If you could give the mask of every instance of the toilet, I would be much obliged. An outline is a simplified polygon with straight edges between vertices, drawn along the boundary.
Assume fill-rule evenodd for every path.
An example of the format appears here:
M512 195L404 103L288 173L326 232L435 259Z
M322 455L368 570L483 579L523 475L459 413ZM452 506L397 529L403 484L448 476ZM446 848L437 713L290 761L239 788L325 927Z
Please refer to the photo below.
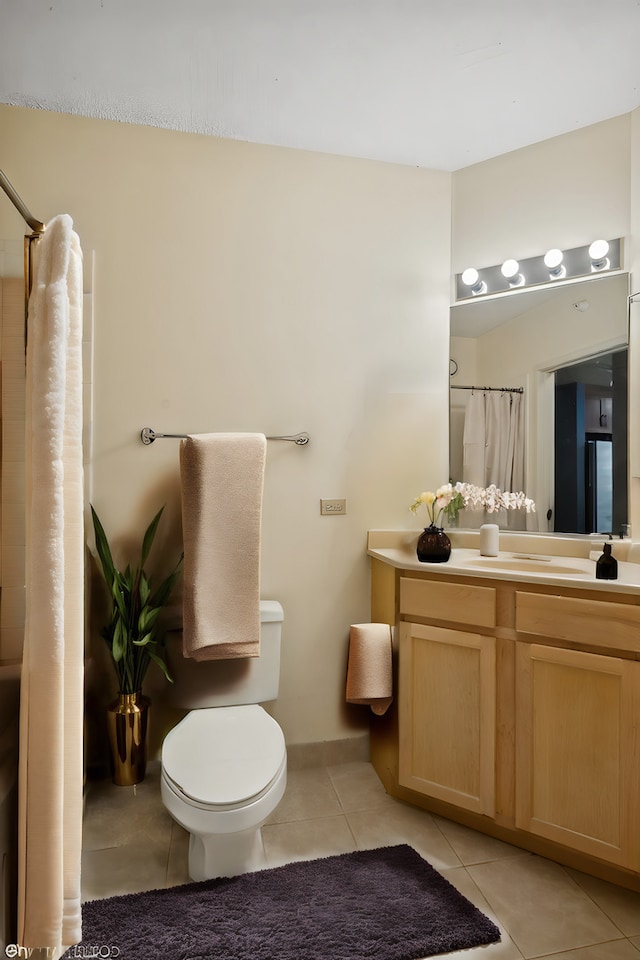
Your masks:
M191 879L196 881L248 872L265 866L260 827L281 801L286 786L287 758L284 736L278 724L260 705L277 697L279 685L282 608L277 601L260 601L260 657L234 660L195 661L182 656L181 647L168 645L168 656L174 679L172 703L190 712L167 734L162 747L161 790L162 801L170 814L190 834L188 868Z

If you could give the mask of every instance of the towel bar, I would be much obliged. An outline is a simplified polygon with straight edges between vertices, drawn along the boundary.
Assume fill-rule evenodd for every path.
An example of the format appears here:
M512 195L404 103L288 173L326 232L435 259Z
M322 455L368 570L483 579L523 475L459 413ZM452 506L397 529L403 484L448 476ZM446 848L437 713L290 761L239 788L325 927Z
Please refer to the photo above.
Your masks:
M141 439L143 444L148 445L152 444L157 438L173 438L186 439L188 435L182 434L159 433L149 427L144 427L141 431ZM303 446L310 442L310 438L307 432L303 432L298 434L290 436L268 436L266 440L281 440L294 442L298 445Z

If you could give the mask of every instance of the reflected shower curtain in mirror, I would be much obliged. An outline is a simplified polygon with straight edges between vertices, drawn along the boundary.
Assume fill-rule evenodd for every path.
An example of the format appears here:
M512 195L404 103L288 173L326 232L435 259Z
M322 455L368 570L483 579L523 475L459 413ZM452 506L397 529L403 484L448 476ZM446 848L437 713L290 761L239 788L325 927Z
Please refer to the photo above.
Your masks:
M522 394L505 391L485 392L473 391L469 399L465 415L463 465L463 481L483 487L493 484L503 491L517 492L524 489L524 403ZM468 511L463 523L468 526L478 526L484 521L496 522L513 529L525 529L526 518L521 511L500 511L497 515Z
M82 822L83 758L84 560L82 420L82 252L69 215L61 215L50 222L39 245L36 281L29 302L27 353L26 464L26 615L21 690L19 783L18 943L22 946L57 948L73 945L81 940L80 873Z
M485 394L473 391L468 400L465 414L463 440L463 481L481 487L485 487L485 457L486 435Z

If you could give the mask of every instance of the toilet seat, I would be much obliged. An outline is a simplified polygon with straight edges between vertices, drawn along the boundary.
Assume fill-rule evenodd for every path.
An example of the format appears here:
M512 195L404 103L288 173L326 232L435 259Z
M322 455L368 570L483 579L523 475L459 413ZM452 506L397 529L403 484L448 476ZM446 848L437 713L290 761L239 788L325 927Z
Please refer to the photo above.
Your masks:
M165 738L162 749L162 770L167 786L187 803L201 809L218 810L237 808L253 803L268 792L286 765L286 750L283 732L276 722L259 704L199 709L190 712Z

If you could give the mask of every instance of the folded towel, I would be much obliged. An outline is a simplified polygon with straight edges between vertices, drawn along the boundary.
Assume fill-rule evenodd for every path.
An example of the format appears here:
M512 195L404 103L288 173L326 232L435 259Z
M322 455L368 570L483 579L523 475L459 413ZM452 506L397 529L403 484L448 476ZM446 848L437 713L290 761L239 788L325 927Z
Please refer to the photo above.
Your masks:
M391 627L385 623L351 624L350 632L346 690L346 699L349 703L369 705L375 714L380 715L385 713L392 701L392 640Z
M266 441L263 434L220 433L190 436L181 442L180 457L184 559L183 621L183 651L185 656L198 660L227 659L260 656L260 618L259 613L261 520Z

